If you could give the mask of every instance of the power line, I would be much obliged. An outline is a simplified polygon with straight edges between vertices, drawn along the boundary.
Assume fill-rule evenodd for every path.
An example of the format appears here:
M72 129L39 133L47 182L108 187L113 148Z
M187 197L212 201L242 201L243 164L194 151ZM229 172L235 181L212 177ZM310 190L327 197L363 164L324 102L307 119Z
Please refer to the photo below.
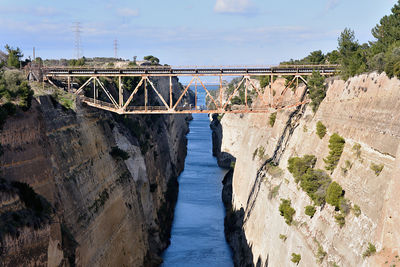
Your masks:
M80 22L75 22L74 30L75 36L75 53L76 59L79 59L81 56L81 26Z
M114 41L114 58L117 59L118 57L118 41L116 38Z

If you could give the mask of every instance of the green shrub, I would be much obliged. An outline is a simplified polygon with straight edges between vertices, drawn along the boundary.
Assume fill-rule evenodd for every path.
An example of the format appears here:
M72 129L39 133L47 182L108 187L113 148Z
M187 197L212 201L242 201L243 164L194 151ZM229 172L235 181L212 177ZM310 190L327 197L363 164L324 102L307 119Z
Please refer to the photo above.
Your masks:
M271 114L269 118L269 124L272 128L274 126L276 119L277 113L275 112Z
M111 149L110 154L113 158L118 159L126 160L130 157L128 153L127 152L123 150L118 147L114 146L116 147L112 147L112 151Z
M292 174L294 178L296 183L300 182L300 186L309 196L313 200L316 205L321 205L325 203L325 199L326 191L331 181L330 177L322 170L317 170L313 169L316 162L315 156L311 155L306 155L301 158L295 157L288 159L288 169Z
M335 133L330 137L329 144L330 152L326 159L323 160L326 164L325 169L331 171L333 171L336 167L339 161L344 148L345 143L345 139L340 136L336 133Z
M290 226L293 220L293 216L295 213L294 207L293 209L291 206L291 201L286 199L281 199L281 203L279 207L280 215L284 217L285 218L285 222Z
M355 216L358 217L361 215L361 210L359 206L355 204L353 207L353 209L352 209Z
M291 260L292 262L297 264L298 265L301 260L301 256L300 254L292 253L292 257Z
M279 237L282 241L283 240L284 243L287 239L287 236L282 234L280 234Z
M316 208L313 206L308 205L308 206L305 207L305 214L311 217L311 219L314 215L316 211Z
M322 246L319 243L318 245L318 249L316 254L317 260L320 263L322 263L324 259L327 254L324 250Z
M316 125L316 133L319 137L321 139L325 136L326 132L326 128L322 123L321 121L318 121Z
M369 242L368 247L364 253L363 254L364 259L366 257L367 257L371 256L376 253L376 249L375 244L374 246L371 242L370 244Z
M33 96L33 92L30 86L21 72L16 70L8 70L6 71L0 71L0 102L4 103L2 107L3 111L1 113L0 117L0 121L4 122L7 116L8 115L12 116L16 111L16 106L17 106L26 112L30 107ZM7 115L4 117L5 112Z
M339 209L340 201L343 195L343 190L341 186L336 182L334 180L328 187L326 197L326 201L327 203L332 205L333 206L337 209Z
M373 170L376 176L379 176L382 171L384 167L384 165L383 164L379 164L371 163L370 167L371 169L372 170Z
M317 160L315 156L313 155L306 155L301 158L299 157L293 157L289 158L288 163L288 168L289 172L293 175L294 179L297 184L301 179L302 175L306 173L308 169L313 168L314 168L315 165Z
M330 177L323 171L321 170L309 169L302 177L300 183L300 188L308 194L310 198L314 201L315 205L323 205L325 202L325 198L327 189L331 181Z
M64 110L73 109L75 108L75 97L74 95L63 91L57 90L52 94L52 96L54 99L56 101L61 104L61 105Z
M345 215L341 213L339 213L335 215L335 219L336 223L340 226L341 229L345 224Z

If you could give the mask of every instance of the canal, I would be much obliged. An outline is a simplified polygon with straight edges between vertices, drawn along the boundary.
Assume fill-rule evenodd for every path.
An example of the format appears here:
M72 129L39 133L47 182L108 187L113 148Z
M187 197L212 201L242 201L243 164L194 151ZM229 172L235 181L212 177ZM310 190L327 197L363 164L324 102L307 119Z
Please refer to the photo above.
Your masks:
M225 239L224 232L224 222L225 210L221 198L222 186L221 182L227 170L218 167L216 158L212 157L212 148L211 131L209 127L210 122L207 114L194 114L193 119L190 123L190 132L188 135L188 152L185 163L185 168L178 179L179 183L179 190L178 199L175 212L171 235L171 243L163 255L164 262L162 267L177 266L233 266L232 256L230 248ZM199 105L205 102L199 96Z

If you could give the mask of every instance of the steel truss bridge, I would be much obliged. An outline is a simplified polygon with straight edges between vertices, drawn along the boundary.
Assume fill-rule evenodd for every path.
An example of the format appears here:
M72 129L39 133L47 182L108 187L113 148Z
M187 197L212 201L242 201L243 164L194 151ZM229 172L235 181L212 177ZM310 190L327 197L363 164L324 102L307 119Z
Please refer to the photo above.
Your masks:
M297 97L292 97L291 101L283 101L289 88L294 85L296 90L299 86L299 81L307 85L304 76L309 76L315 71L325 76L335 75L338 71L338 65L283 65L268 67L263 66L255 67L174 67L166 66L136 67L120 69L112 68L42 68L43 79L53 84L52 79L66 79L68 90L80 96L81 100L88 105L120 114L168 114L191 113L264 113L273 112L280 109L298 106L308 102L304 95ZM270 81L277 76L290 76L291 80L286 86L284 90L280 92L278 96L274 96L271 82L266 93L260 91L251 78L265 75L270 76ZM190 82L180 91L178 99L174 101L173 94L173 85L172 78L184 76L191 78ZM152 77L169 77L169 96L163 96L151 80ZM241 78L231 94L224 94L223 78L227 76L237 76ZM205 90L209 102L213 104L213 109L202 109L197 106L197 99L198 87ZM118 77L118 95L111 93L98 77ZM140 81L131 93L125 95L122 77L140 77ZM219 93L213 95L206 86L206 82L201 80L206 76L219 77ZM182 100L192 84L195 88L195 106L182 104ZM162 104L161 106L153 106L149 104L148 95L149 89L154 91ZM87 77L86 81L76 90L71 87L73 77ZM244 93L244 105L231 105L231 99L239 93ZM144 90L144 105L136 106L131 104L134 99L139 97L138 90ZM257 93L258 105L248 105L248 95L250 90ZM94 92L92 97L82 96L84 89L91 84ZM98 100L98 90L103 91L107 97L107 101Z

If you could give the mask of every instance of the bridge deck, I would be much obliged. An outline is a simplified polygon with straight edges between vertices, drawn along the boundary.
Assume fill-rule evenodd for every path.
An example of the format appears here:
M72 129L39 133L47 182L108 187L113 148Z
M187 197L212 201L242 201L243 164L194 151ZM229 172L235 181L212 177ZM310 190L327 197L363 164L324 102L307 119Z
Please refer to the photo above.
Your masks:
M47 76L141 76L145 75L152 76L241 76L278 75L311 75L313 71L317 71L324 75L334 75L338 70L338 65L284 65L283 66L265 67L184 67L173 67L165 66L145 67L123 68L119 69L113 68L81 68L77 67L69 68L43 68L43 73Z
M220 113L218 114L229 113L233 114L252 113L270 113L278 111L278 110L290 108L305 104L309 102L309 100L305 100L301 102L285 103L287 104L282 103L280 106L270 107L252 107L238 106L231 109L205 109L190 107L178 107L174 109L169 109L163 106L130 106L125 109L115 107L115 106L107 102L96 100L95 99L82 96L80 96L81 101L89 106L113 112L120 114L163 114L213 114Z

